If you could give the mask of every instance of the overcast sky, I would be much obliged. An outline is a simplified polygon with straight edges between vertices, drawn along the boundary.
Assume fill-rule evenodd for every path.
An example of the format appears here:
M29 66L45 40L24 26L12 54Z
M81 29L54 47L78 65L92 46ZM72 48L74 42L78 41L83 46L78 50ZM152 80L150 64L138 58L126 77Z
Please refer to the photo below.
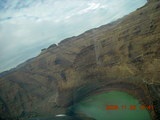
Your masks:
M146 0L0 0L0 72L7 70L14 67L28 59L34 57L40 53L41 49L45 48L54 43L58 43L65 38L81 34L87 30L106 24L119 18L133 11L142 6L146 3Z

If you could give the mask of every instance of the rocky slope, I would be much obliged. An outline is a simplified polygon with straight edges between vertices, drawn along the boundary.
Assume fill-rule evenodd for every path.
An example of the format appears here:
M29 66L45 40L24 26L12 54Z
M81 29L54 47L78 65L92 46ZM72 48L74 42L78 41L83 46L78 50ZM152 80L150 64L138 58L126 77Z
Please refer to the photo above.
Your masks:
M16 117L30 117L42 115L54 115L66 112L66 108L70 105L84 97L95 92L116 89L128 92L139 98L142 103L149 104L153 102L153 98L159 100L160 96L158 92L160 81L159 77L160 69L160 0L149 0L149 2L144 6L138 9L134 12L114 22L86 32L78 36L75 36L64 40L57 45L51 45L48 49L43 49L40 55L18 66L13 70L0 74L0 114L1 118ZM151 84L156 86L156 90L152 90ZM155 117L154 112L153 115Z

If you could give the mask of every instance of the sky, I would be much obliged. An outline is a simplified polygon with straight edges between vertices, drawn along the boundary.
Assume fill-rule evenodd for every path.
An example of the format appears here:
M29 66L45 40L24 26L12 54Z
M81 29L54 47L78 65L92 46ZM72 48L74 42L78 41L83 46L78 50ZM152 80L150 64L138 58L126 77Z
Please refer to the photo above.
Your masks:
M25 61L30 58L37 56L43 48L47 48L49 46L53 44L58 44L62 40L69 37L76 36L90 29L98 27L116 20L130 13L145 4L147 0L0 0L0 72L8 70L15 67L19 64Z

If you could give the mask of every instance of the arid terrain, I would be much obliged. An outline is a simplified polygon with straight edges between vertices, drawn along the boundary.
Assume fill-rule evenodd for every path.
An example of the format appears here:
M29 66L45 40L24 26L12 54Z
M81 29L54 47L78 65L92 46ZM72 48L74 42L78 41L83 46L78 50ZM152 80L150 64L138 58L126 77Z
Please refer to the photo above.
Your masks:
M144 104L153 104L155 109L155 110L150 113L155 120L160 118L160 111L157 106L160 106L160 76L159 78L160 70L160 0L150 0L147 4L126 16L111 23L88 31L78 36L75 36L64 40L57 45L54 44L47 48L42 50L38 56L29 60L13 69L0 74L0 115L3 119L7 118L24 117L30 118L36 116L65 114L67 110L67 107L80 100L84 97L95 93L112 90L116 90L128 92L140 100Z

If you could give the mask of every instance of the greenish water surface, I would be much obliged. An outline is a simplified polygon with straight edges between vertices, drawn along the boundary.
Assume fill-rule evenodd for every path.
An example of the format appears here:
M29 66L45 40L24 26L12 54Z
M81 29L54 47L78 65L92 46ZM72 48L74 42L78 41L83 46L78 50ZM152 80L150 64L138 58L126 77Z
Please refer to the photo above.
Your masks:
M135 98L127 93L123 92L115 91L110 91L112 92L101 93L103 94L98 94L91 96L88 97L84 99L80 102L76 104L75 104L73 108L75 113L80 114L84 114L97 120L151 120L150 114L149 113L147 109L141 109L141 105L136 98ZM118 109L114 110L109 109L107 106L112 106L110 105L117 106L118 106Z

